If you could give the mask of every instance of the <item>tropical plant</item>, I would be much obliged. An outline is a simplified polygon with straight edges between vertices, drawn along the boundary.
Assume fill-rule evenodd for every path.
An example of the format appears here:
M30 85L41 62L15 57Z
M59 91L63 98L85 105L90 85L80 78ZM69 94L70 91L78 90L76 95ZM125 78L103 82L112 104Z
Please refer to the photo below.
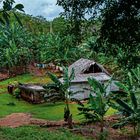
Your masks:
M1 59L0 63L0 67L7 67L7 69L8 69L15 66L24 66L30 62L30 57L31 59L32 53L29 51L30 47L28 39L29 35L27 31L18 25L16 24L11 24L11 27L9 28L4 27L6 26L1 26L0 29L0 48L0 59Z
M93 78L88 78L88 81L91 88L91 93L89 99L88 106L83 105L82 107L78 107L79 111L81 111L80 115L81 114L85 114L84 115L88 121L93 122L97 121L100 122L101 126L100 124L101 130L99 131L103 132L104 130L104 117L109 108L108 101L109 103L109 93L107 93L107 89L111 81L109 81L106 85L101 83L95 79Z
M14 0L3 0L0 2L3 2L3 5L1 10L0 11L1 16L0 19L0 23L4 24L5 26L5 23L8 27L10 24L10 13L11 11L14 15L19 24L22 26L22 24L19 18L16 13L16 10L23 11L24 12L23 8L25 7L21 4L17 4L14 6L13 6L15 2Z
M52 95L46 95L45 98L51 100L56 101L61 100L65 101L66 107L65 105L64 112L64 120L68 122L70 129L72 126L72 115L70 111L69 102L71 100L70 96L73 94L75 94L69 90L69 89L71 85L71 81L73 80L74 76L74 68L72 71L70 75L69 76L68 69L69 68L64 68L64 73L62 82L60 79L58 79L54 74L50 73L48 73L49 76L53 82L52 84L49 84L44 87L48 90L49 89L50 91L50 89L54 90L50 92L53 92ZM55 91L58 94L54 94Z
M38 45L39 51L38 53L40 57L40 61L45 62L53 62L53 63L65 65L70 63L78 59L81 54L79 53L81 52L79 48L75 46L73 41L73 37L69 35L65 36L61 36L60 34L56 34L48 33L47 35L43 34L39 36L38 41L39 42ZM72 56L74 57L71 57Z
M25 47L18 48L16 43L14 41L10 41L9 43L9 47L2 50L2 54L1 58L2 62L1 66L3 67L7 67L8 70L11 70L9 69L15 66L24 66L30 62L29 49L27 48L23 48Z
M118 98L117 100L116 98L116 101L120 106L122 109L124 113L125 111L125 116L123 117L122 118L119 123L116 124L112 127L122 127L126 125L131 124L133 125L134 133L134 134L138 134L139 125L140 119L140 107L139 100L137 96L139 96L140 92L140 88L138 84L136 84L140 82L140 77L139 79L140 73L140 69L139 67L137 68L132 70L132 72L129 72L128 75L128 80L127 85L125 85L121 83L116 83L117 86L128 94L129 99L128 102L124 102L124 101Z
M89 1L81 0L76 1L70 0L69 1L63 0L57 0L58 5L63 7L64 11L62 14L69 22L70 20L70 24L69 28L70 28L69 34L73 34L77 40L76 41L78 42L83 41L82 34L83 26L86 21L88 14L89 20L93 22L94 21L90 19L98 20L100 24L97 43L93 44L92 46L94 50L92 51L101 51L104 53L112 54L114 56L118 58L118 63L128 68L134 67L133 68L137 67L138 62L137 59L140 59L139 57L140 51L140 28L139 24L140 18L139 13L140 5L140 1L138 0L129 1L127 0L120 1L116 0L111 1L105 0L87 0ZM87 24L86 29L87 31L88 26ZM131 27L134 26L134 28ZM95 26L97 25L96 23ZM118 54L117 56L115 55Z

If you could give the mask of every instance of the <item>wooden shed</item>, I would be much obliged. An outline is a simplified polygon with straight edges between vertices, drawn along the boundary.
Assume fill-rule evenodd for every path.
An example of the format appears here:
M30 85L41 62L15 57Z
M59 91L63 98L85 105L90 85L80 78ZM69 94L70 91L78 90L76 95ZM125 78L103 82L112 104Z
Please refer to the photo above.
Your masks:
M81 100L89 98L90 90L86 90L91 88L90 87L88 83L88 78L94 78L102 83L106 84L111 78L110 74L108 72L104 67L93 60L91 60L80 58L82 59L80 59L69 66L68 71L70 76L72 69L74 69L75 75L74 79L72 80L70 90L75 92L77 91L81 91L81 92L74 95L70 98L75 98ZM116 81L112 81L112 82L108 87L106 92L113 91L119 90L117 86L113 83ZM63 81L63 78L59 79L62 81Z
M44 100L44 96L46 92L47 91L43 88L44 87L40 85L28 84L22 84L24 85L19 85L20 92L21 98L22 98L27 101L33 103L37 104L38 103L42 103L46 100Z

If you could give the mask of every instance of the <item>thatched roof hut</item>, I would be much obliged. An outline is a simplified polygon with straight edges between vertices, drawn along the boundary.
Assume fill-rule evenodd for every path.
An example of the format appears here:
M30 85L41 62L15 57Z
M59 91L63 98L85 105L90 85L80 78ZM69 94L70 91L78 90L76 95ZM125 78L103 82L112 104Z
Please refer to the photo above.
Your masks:
M103 83L105 83L111 79L111 77L107 70L104 67L93 60L90 60L82 58L80 59L69 66L68 71L70 76L73 68L74 70L75 76L73 80L71 82L72 86L71 84L70 90L76 92L74 91L79 91L83 90L84 91L73 96L74 98L81 99L79 100L85 99L89 97L90 91L84 90L84 88L89 89L90 89L90 87L88 83L88 77L93 78ZM109 85L109 86L107 90L110 91L118 90L119 89L115 86L114 81ZM63 81L63 78L62 78L59 80Z

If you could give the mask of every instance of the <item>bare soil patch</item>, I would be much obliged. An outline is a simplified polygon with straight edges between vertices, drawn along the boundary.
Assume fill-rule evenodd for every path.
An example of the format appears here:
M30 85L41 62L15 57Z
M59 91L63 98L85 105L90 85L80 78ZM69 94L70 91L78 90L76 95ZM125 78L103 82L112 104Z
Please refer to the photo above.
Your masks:
M41 119L31 118L33 117L29 114L25 113L14 113L10 115L9 115L4 118L0 119L0 126L5 127L11 127L13 128L26 125L36 125L44 127L62 127L67 125L68 124L64 121L63 120L59 121L49 121ZM77 124L75 121L74 124Z
M58 129L63 127L67 127L67 123L62 120L60 121L49 121L41 119L32 118L31 114L21 113L14 113L10 115L9 115L4 118L0 119L0 127L9 127L13 128L22 126L27 125L37 125L43 127L48 127L50 131L54 131ZM128 126L122 129L115 129L111 128L111 124L117 122L119 116L109 116L111 117L107 117L105 123L106 124L105 129L106 130L108 135L107 140L139 140L139 138L137 138L134 136L132 134L133 131L131 126ZM77 123L79 122L74 122L74 127L71 131L76 134L80 134L86 137L90 137L98 140L99 139L100 125L99 123L81 124Z
M28 125L30 123L31 115L30 114L18 113L14 113L10 115L9 115L4 118L0 119L0 126L9 127L14 127L12 128L17 127L25 125Z
M8 78L9 78L8 74L4 74L0 73L0 81L4 80Z

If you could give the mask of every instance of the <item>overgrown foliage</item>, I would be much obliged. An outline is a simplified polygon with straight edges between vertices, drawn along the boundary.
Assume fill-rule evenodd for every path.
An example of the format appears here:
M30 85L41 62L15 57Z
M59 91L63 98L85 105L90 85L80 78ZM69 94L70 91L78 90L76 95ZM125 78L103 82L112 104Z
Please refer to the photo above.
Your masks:
M10 24L10 12L12 12L14 16L20 25L22 26L22 24L19 18L16 13L17 10L24 12L24 6L21 4L17 4L14 6L13 6L15 2L14 0L4 0L0 1L3 2L3 5L1 10L0 11L1 16L0 19L1 24L7 25L8 28Z
M52 93L52 95L46 95L46 97L45 98L54 101L52 102L56 101L61 100L65 101L65 105L66 103L64 110L64 120L68 122L70 128L72 128L72 115L70 111L69 103L71 99L70 98L71 95L74 94L74 93L69 90L71 83L72 79L73 81L74 75L74 68L72 71L70 75L69 76L68 69L69 68L64 68L64 72L63 81L60 81L54 74L50 73L49 74L48 72L49 76L54 83L50 84L49 84L46 86L44 87L48 90L49 89L54 91L52 92L56 92L56 94Z
M70 1L58 0L56 3L64 8L63 16L67 18L70 22L71 28L70 26L71 31L75 36L77 38L77 42L83 41L82 40L82 35L84 26L83 21L85 21L89 18L93 20L93 19L98 21L102 24L100 24L100 28L98 31L97 41L92 44L93 51L97 51L97 53L102 52L116 57L119 65L129 69L132 67L137 67L137 65L140 61L139 55L140 53L140 44L139 40L140 32L140 18L139 14L140 6L140 2L137 0L129 0L131 1L125 0L121 1L115 0L111 1L111 2L107 0L100 1L102 0L96 0L92 1L90 0L86 1L80 0ZM88 26L86 26L87 30Z
M58 65L58 64L65 65L70 63L79 58L81 54L80 52L81 52L79 48L75 46L73 40L73 36L68 35L66 36L62 36L59 34L54 34L50 33L52 34L46 34L48 35L43 34L38 37L38 46L37 46L39 49L38 53L40 56L40 61L43 62L52 62Z
M104 85L95 79L93 79L89 78L88 81L91 88L91 94L90 94L88 106L84 106L83 104L83 106L78 108L81 112L80 114L84 114L84 115L88 121L92 122L96 122L96 121L100 122L101 132L105 131L104 130L104 117L109 108L108 102L109 100L109 96L108 94L110 93L107 93L107 89L110 83L110 82L109 80L108 84Z
M67 1L63 0L57 0L57 3L58 5L63 7L64 11L62 14L67 19L71 22L70 23L68 27L70 34L74 35L76 38L76 42L79 43L82 41L82 34L84 34L80 31L82 31L83 23L85 19L85 16L88 14L92 14L90 15L95 16L95 12L98 7L102 2L101 0L93 0L95 1L91 0L86 1L80 0L71 0Z
M121 118L120 122L114 125L114 127L122 127L129 124L132 124L134 129L134 135L138 135L139 131L139 129L140 123L139 125L140 119L140 108L139 99L138 97L140 93L140 87L138 83L140 82L140 69L139 67L135 69L134 69L131 71L132 73L129 72L128 75L128 80L127 85L121 84L122 83L117 83L118 87L127 93L129 98L128 102L125 102L121 99L117 98L116 101L119 104L123 111L123 113L125 116Z
M26 66L30 61L31 55L29 53L29 49L31 49L27 46L28 44L27 35L25 30L21 27L15 24L14 24L10 27L12 28L6 28L5 26L1 26L0 29L1 29L0 32L1 39L0 40L0 59L1 59L0 63L0 67L7 67L7 69L9 69L15 66Z

